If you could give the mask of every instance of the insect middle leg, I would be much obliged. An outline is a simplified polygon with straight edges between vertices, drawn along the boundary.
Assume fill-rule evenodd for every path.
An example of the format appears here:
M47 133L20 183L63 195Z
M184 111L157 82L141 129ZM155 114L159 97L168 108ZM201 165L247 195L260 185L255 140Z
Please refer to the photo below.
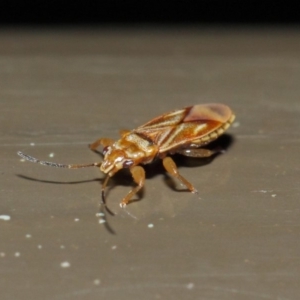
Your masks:
M129 202L132 197L144 186L145 178L145 173L144 169L140 166L135 166L129 169L132 175L134 182L138 185L132 189L123 199L120 204L121 207L125 207Z
M166 157L163 159L163 163L164 167L168 173L176 178L184 185L193 193L198 193L198 192L191 183L184 178L184 177L179 174L177 167L175 163L171 157Z

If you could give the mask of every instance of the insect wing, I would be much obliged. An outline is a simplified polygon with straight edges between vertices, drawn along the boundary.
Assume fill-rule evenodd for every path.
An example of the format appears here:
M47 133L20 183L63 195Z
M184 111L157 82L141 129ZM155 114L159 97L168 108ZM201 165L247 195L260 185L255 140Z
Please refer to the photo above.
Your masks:
M160 145L162 140L166 136L177 126L181 123L184 118L186 114L186 110L190 108L184 108L186 109L177 110L164 114L153 119L141 126L134 130L134 132L140 135L154 143Z
M160 153L166 152L176 148L185 146L193 143L199 146L206 144L216 138L227 129L234 119L234 116L231 110L228 106L221 104L203 104L188 107L158 116L145 124L137 128L134 132L157 145L158 145Z

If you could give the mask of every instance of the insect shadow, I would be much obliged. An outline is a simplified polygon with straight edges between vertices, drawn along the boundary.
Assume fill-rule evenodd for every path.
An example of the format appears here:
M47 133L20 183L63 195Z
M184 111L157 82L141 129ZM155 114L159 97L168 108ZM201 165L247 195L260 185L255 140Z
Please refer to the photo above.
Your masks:
M37 182L53 184L69 184L67 185L74 184L78 184L92 182L96 181L100 181L102 180L98 178L86 180L74 181L59 181L47 180L39 179L32 177L19 174L16 174L17 177L28 180Z
M97 178L87 180L73 181L62 181L44 180L31 177L20 174L16 174L16 176L22 179L43 183L54 184L65 184L69 185L76 184L80 184L92 182L96 182L103 183L101 182L105 179ZM100 216L101 223L102 223L108 232L112 234L116 234L114 230L110 225L108 221L106 212L107 212L111 215L115 215L114 214L110 209L105 206L104 206L102 202L100 202L99 205L98 215Z

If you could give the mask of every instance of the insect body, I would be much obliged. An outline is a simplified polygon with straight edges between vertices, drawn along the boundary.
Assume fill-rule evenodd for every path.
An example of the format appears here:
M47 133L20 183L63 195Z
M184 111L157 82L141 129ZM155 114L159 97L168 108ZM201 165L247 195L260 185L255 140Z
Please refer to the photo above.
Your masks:
M173 111L162 115L131 131L124 130L120 132L121 138L116 141L106 138L101 138L90 145L91 150L96 150L99 146L103 146L103 154L104 158L102 162L83 165L68 165L49 162L39 160L19 152L20 156L29 161L49 166L69 168L74 169L93 166L98 166L103 173L108 174L102 185L102 195L103 201L105 204L104 192L110 177L123 168L129 168L134 181L137 185L121 201L120 206L123 207L127 205L132 197L144 186L145 178L145 172L141 164L146 164L150 163L157 158L162 159L163 165L167 172L176 178L189 189L193 193L198 192L191 183L179 174L175 163L169 155L177 153L187 156L194 157L209 157L216 152L201 147L214 140L224 132L230 125L233 121L235 117L231 110L228 106L221 104L200 104Z

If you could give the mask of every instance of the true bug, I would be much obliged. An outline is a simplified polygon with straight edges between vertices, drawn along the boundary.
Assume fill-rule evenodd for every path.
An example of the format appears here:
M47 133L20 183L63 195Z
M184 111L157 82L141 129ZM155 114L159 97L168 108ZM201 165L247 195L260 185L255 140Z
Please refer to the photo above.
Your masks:
M21 152L17 153L23 158L32 162L49 166L75 169L93 166L100 167L100 170L107 175L102 185L102 194L103 204L105 200L104 194L109 178L121 169L125 168L129 168L134 181L137 185L121 201L120 206L125 207L133 196L144 186L145 178L145 172L143 168L140 164L148 164L157 158L162 159L163 165L167 172L176 178L193 193L198 192L192 184L179 174L175 163L169 155L177 153L187 156L194 157L208 157L216 152L201 147L214 140L224 132L230 125L234 121L235 117L231 110L228 106L221 104L200 104L169 112L155 118L133 130L124 130L120 131L121 138L117 141L107 138L101 138L89 145L90 149L95 150L100 146L104 146L102 151L104 158L102 162L82 165L74 164L68 165L38 160Z

